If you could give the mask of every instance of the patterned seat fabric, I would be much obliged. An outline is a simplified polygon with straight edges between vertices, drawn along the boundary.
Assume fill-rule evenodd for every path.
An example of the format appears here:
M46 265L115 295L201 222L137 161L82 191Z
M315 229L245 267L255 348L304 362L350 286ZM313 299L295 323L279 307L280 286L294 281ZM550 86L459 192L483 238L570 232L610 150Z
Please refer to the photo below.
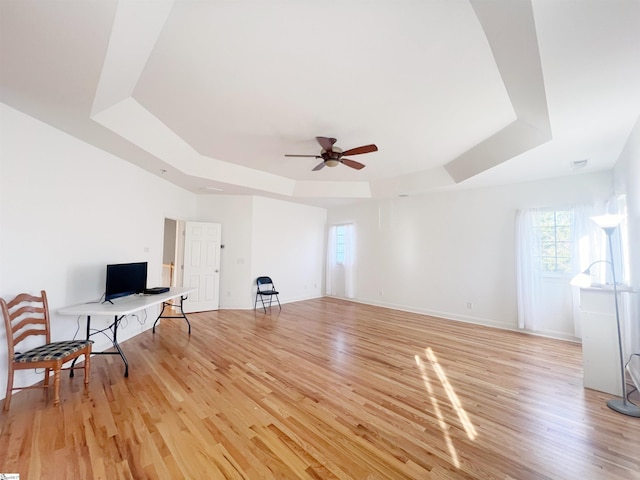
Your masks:
M63 359L83 348L88 344L93 344L93 340L75 340L71 341L65 341L55 342L34 348L24 353L16 352L13 360L20 363L37 362L47 360Z

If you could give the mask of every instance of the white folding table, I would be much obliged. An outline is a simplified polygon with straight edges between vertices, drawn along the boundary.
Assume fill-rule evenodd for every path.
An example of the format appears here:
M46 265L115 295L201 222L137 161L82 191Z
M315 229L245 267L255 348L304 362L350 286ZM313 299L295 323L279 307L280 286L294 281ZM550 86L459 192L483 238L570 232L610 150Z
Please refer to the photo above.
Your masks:
M160 318L183 318L188 326L188 333L191 334L191 325L183 309L183 303L190 293L198 289L186 287L171 287L168 291L160 294L132 295L114 300L113 303L109 302L97 303L99 302L85 303L56 310L59 315L80 316L86 316L86 339L97 333L104 333L106 329L111 331L111 340L116 351L92 352L96 354L119 354L125 365L124 377L128 377L128 361L118 342L117 335L118 325L124 317L146 309L153 306L162 304L162 308L151 329L155 334L155 327ZM113 316L114 320L108 327L91 332L91 316ZM180 298L179 315L164 315L165 309L173 306L171 301ZM73 375L73 369L70 374Z

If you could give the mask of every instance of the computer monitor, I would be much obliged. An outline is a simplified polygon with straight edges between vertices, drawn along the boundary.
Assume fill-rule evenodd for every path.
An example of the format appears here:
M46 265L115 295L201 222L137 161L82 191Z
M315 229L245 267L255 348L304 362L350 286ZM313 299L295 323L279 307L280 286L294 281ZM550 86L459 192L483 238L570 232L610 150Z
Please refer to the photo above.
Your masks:
M106 274L105 302L116 298L134 294L141 293L146 289L147 277L147 262L139 262L135 263L111 264L107 265Z

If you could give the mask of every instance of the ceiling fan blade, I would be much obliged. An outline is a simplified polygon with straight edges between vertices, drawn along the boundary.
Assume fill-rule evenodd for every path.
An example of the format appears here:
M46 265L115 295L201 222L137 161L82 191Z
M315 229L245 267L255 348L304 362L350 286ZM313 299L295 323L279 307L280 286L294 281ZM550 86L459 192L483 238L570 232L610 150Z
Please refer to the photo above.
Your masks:
M316 137L317 142L318 142L323 149L327 151L330 151L337 140L335 138L321 137Z
M324 161L322 162L312 169L312 171L316 171L320 170L325 167L325 163Z
M342 152L342 155L347 156L351 155L355 155L367 153L374 152L378 150L377 146L374 144L370 144L372 145L368 145L355 148Z
M340 161L345 165L355 169L359 170L365 167L365 165L359 162L349 159L342 158Z
M283 155L286 157L308 157L319 158L323 158L317 155L306 155L288 154Z

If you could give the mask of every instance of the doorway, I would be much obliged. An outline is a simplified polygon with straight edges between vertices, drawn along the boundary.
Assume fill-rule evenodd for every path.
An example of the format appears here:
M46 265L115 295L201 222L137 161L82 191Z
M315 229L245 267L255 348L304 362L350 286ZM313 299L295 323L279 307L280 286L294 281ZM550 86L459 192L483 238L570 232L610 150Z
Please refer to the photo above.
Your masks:
M161 286L170 287L181 285L181 279L178 278L178 274L182 269L177 267L182 265L181 261L178 257L178 221L171 219L165 218L164 223L163 259L162 262L162 279Z
M177 286L192 287L197 290L189 294L183 305L184 311L188 313L192 312L216 310L219 308L220 252L221 242L221 225L216 223L198 222L188 222L170 219L165 219L164 233L162 276L163 286Z

